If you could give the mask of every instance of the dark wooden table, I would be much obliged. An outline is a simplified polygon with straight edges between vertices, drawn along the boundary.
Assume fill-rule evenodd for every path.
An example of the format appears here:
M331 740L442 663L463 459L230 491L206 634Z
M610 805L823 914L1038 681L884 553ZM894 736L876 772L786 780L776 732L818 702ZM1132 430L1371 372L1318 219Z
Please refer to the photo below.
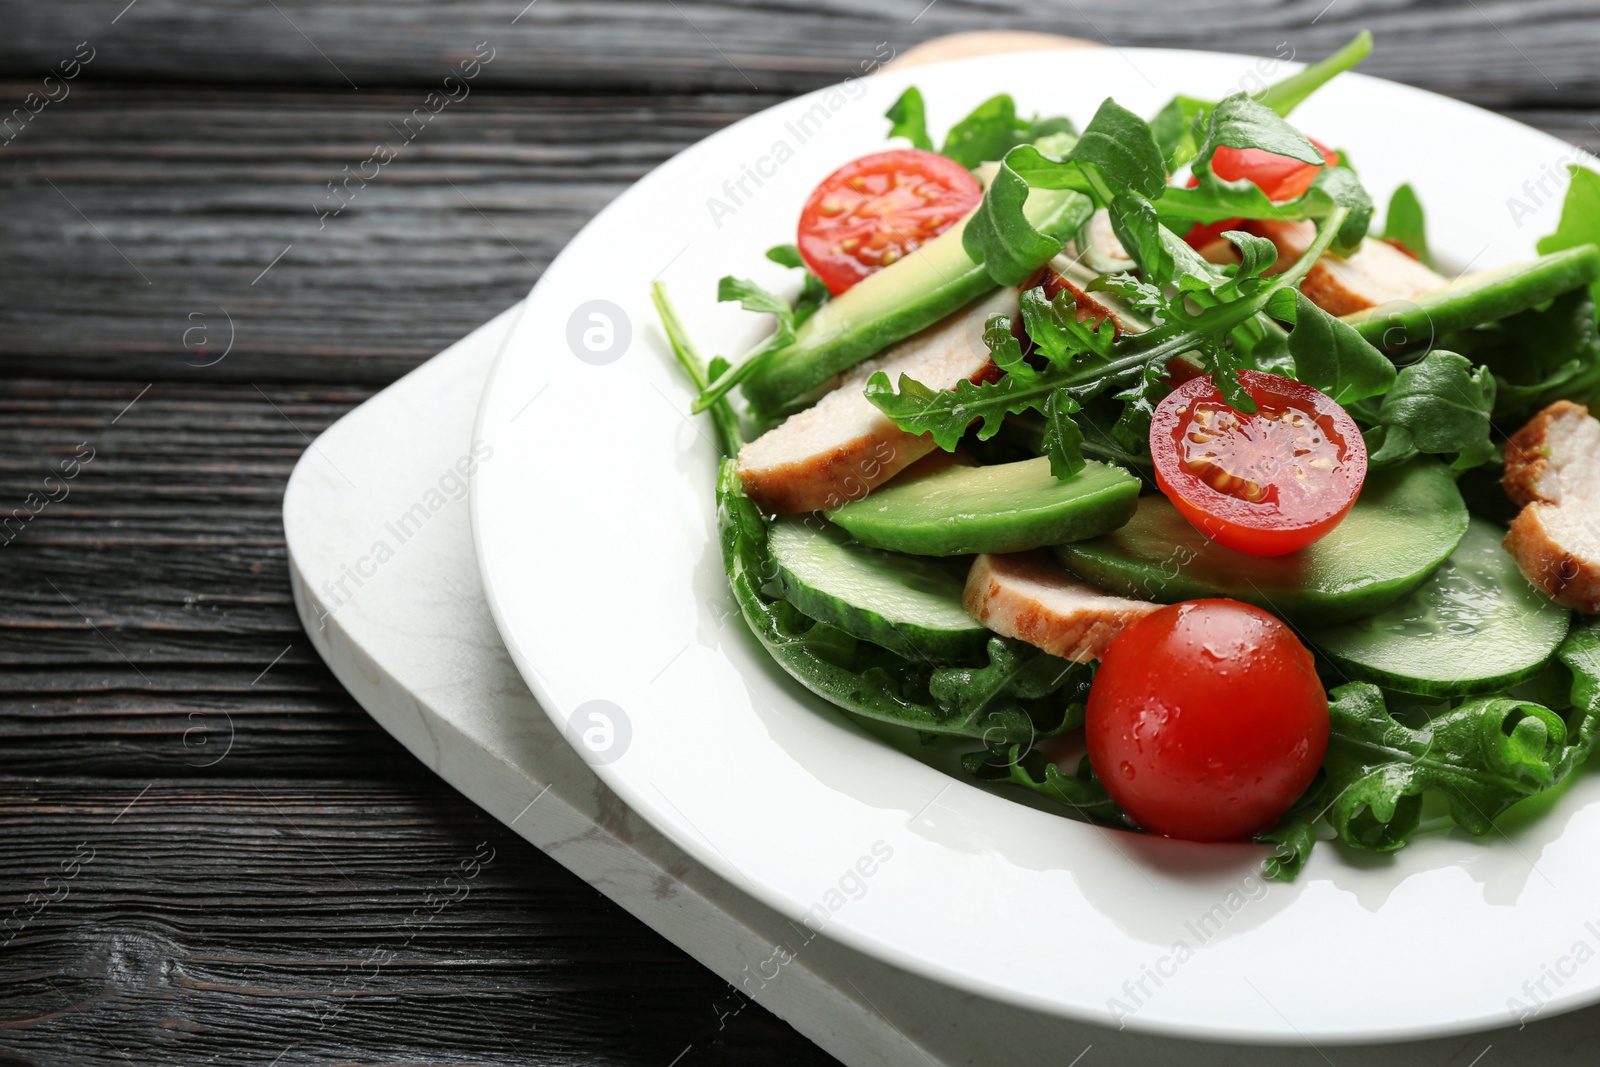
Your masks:
M309 439L361 400L520 297L587 218L657 163L739 117L852 72L861 60L947 32L980 28L1040 29L1110 42L1319 56L1367 25L1380 43L1366 70L1489 106L1580 143L1594 138L1600 110L1600 10L1591 0L973 1L499 0L452 4L407 0L3 0L0 28L0 374L0 1063L55 1064L809 1064L829 1058L446 787L371 723L311 651L290 603L279 511L285 477ZM318 221L336 185L423 104L482 43L494 56L336 215ZM464 861L478 866L468 896L433 914L445 881ZM362 966L380 948L396 953L391 963Z

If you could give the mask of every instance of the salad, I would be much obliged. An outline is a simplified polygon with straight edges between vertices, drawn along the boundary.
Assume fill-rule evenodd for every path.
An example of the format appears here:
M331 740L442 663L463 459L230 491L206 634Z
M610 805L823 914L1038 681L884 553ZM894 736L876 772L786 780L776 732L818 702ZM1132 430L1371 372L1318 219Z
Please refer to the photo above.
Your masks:
M890 146L839 167L800 206L796 241L767 255L801 274L792 300L735 277L722 278L717 297L773 319L772 335L738 361L701 359L659 282L653 296L676 358L693 380L723 452L717 483L721 545L731 590L750 629L789 675L842 709L958 747L972 777L1035 793L1077 820L1198 841L1256 840L1274 846L1267 873L1292 879L1319 837L1356 850L1391 852L1436 825L1485 834L1511 805L1559 787L1589 756L1600 716L1600 425L1583 404L1600 391L1600 175L1576 166L1561 221L1532 261L1454 277L1431 258L1421 199L1406 185L1390 197L1382 224L1350 158L1289 122L1298 104L1371 51L1365 33L1332 56L1257 93L1213 101L1180 96L1148 118L1106 100L1081 128L1068 117L1025 117L1001 94L953 125L935 150L921 93L909 88L888 112Z

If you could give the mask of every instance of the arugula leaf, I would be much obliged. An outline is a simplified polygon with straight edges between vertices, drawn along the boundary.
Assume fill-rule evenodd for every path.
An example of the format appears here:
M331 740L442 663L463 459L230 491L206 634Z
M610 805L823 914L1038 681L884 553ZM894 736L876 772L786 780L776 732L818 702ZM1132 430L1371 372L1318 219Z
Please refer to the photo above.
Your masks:
M817 310L831 298L831 293L824 284L805 264L795 244L777 245L765 252L768 259L783 266L804 271L801 291L794 303L794 324L797 329Z
M1274 202L1250 180L1223 181L1208 169L1197 173L1199 184L1191 188L1170 188L1156 206L1163 224L1213 223L1234 218L1282 221L1323 219L1342 207L1348 211L1337 237L1336 247L1343 251L1357 247L1367 232L1373 212L1372 200L1351 169L1345 166L1322 168L1305 194L1287 201Z
M1016 745L996 758L985 753L974 753L963 757L963 763L970 774L983 781L1013 784L1045 796L1066 808L1069 813L1083 821L1126 829L1134 829L1134 824L1116 805L1092 771L1087 756L1082 760L1077 773L1069 777L1037 750Z
M1047 301L1042 287L1035 287L1021 295L1021 312L1026 333L1036 346L1036 351L1052 364L1065 368L1085 353L1101 359L1109 358L1116 339L1116 324L1108 317L1097 324L1079 321L1075 299L1070 291L1063 290Z
M1226 146L1237 149L1253 148L1320 166L1324 164L1324 157L1305 135L1291 125L1275 111L1240 92L1222 100L1210 111L1206 136L1199 148L1192 166L1196 173L1209 168L1209 163L1217 148Z
M1566 743L1566 727L1561 717L1539 704L1507 697L1487 697L1470 700L1415 729L1398 722L1387 711L1382 693L1376 686L1357 682L1338 687L1330 693L1331 735L1323 767L1332 801L1326 814L1341 840L1359 849L1388 852L1403 846L1419 824L1423 794L1433 791L1445 797L1454 823L1472 833L1482 835L1492 827L1492 820L1515 802L1546 789L1556 781Z
M1372 420L1377 426L1367 434L1370 466L1383 466L1401 462L1420 453L1442 455L1454 453L1453 469L1464 471L1495 459L1499 453L1489 436L1496 391L1495 379L1486 366L1476 366L1456 353L1435 349L1418 362L1400 370L1392 387L1383 397Z
M927 131L925 103L919 89L914 86L907 88L884 115L892 124L888 137L906 137L916 149L931 151L934 147Z
M1025 120L1018 118L1013 98L1001 93L981 104L948 131L940 153L973 170L982 163L1001 159L1007 151L1019 145L1044 139L1058 140L1060 135L1066 135L1069 143L1076 135L1076 126L1065 116ZM884 115L891 121L890 137L905 137L916 148L932 152L933 144L928 132L924 99L917 87L909 87Z
M767 259L782 266L794 269L804 268L805 264L796 244L780 244L768 249L765 254Z
M1391 197L1387 212L1383 235L1385 239L1397 241L1429 267L1435 266L1427 241L1424 209L1412 186L1408 183L1400 186Z
M1162 237L1160 221L1155 205L1148 199L1130 190L1122 190L1114 196L1108 206L1108 219L1118 241L1147 279L1167 279L1173 276L1176 264Z
M953 390L934 390L902 374L896 391L885 372L879 371L870 378L865 388L865 397L902 429L915 434L930 434L939 448L951 452L974 423L979 423L978 438L986 441L998 433L1005 415L1040 409L1057 386L1057 374L1049 371L1026 375L1005 374L997 381L977 384L964 380Z
M1319 770L1312 784L1271 829L1255 834L1253 841L1274 846L1273 854L1265 861L1264 872L1269 879L1287 882L1294 880L1303 869L1316 842L1315 823L1327 809L1327 776Z
M775 315L776 325L775 332L749 353L737 366L727 366L702 388L702 392L691 404L691 413L702 412L721 400L774 352L780 351L794 342L798 328L830 297L820 281L813 278L809 271L799 299L794 305L750 280L727 276L719 280L718 300L722 302L738 302L744 310ZM776 246L768 251L768 258L783 265L789 265L789 246ZM793 259L800 259L796 249Z
M1200 138L1210 110L1215 103L1180 95L1168 102L1151 122L1154 137L1165 159L1169 173L1190 162L1196 155Z
M769 351L784 347L793 342L796 326L793 306L785 299L765 289L751 280L726 276L718 282L718 302L738 302L745 311L773 314L776 320L776 330L772 337L761 345L758 351Z
M1592 752L1600 733L1600 620L1585 618L1575 624L1557 651L1555 661L1568 675L1567 696L1573 710L1566 716L1568 745L1557 765L1557 781L1584 764Z
M1587 244L1600 244L1600 175L1575 163L1567 167L1572 178L1564 200L1562 213L1557 229L1537 243L1537 251L1542 255ZM1591 284L1591 296L1600 305L1600 278Z
M652 287L652 300L675 357L697 389L704 390L708 383L726 368L726 361L717 357L708 366L699 354L670 301L665 284L657 280ZM737 415L725 397L710 405L709 409L717 435L719 449L724 456L731 456L738 452L743 442L743 435Z
M1237 330L1254 322L1259 314L1271 310L1282 314L1293 299L1289 291L1297 288L1312 265L1324 253L1346 217L1343 208L1335 212L1296 264L1257 287L1252 285L1250 295L1224 302L1206 298L1229 292L1230 279L1190 252L1175 254L1175 262L1183 273L1178 300L1171 302L1162 325L1130 339L1130 346L1142 351L1150 363L1165 366L1170 359L1196 350L1228 404L1241 411L1253 414L1256 406L1237 380L1236 371L1243 366L1243 350L1226 345L1225 340ZM1203 305L1199 315L1189 313L1185 305L1189 300ZM1164 230L1169 249L1175 250L1180 239ZM1232 292L1244 291L1241 283L1234 282Z
M1600 392L1600 332L1596 326L1596 310L1588 288L1579 288L1555 298L1546 306L1530 309L1488 324L1444 336L1437 344L1488 366L1496 375L1495 419L1516 422L1559 398L1585 403Z
M1070 685L1072 694L1086 697L1086 686L1080 684L1091 669L1040 651L1024 643L991 636L985 650L990 662L980 667L951 666L934 668L930 673L928 687L933 700L964 722L976 723L999 712L1008 723L1021 716L1033 722L1027 704L1052 696ZM1001 748L1017 742L1011 731L999 730L984 739Z
M1253 94L1253 99L1285 118L1301 103L1334 77L1361 62L1372 50L1372 35L1363 30L1356 38L1332 55ZM1173 98L1156 116L1152 123L1157 141L1168 161L1168 171L1174 171L1196 158L1199 140L1214 102L1181 95Z
M1166 189L1167 177L1164 155L1156 142L1150 125L1137 115L1107 98L1100 106L1069 156L1068 161L1080 167L1092 167L1091 179L1101 207L1109 205L1112 189L1129 190L1149 200L1158 199Z
M997 365L1006 373L996 382L974 383L963 379L953 390L934 390L902 374L897 393L884 372L875 373L865 386L865 397L908 433L930 434L938 447L951 452L975 422L978 440L990 440L1001 429L1005 415L1035 410L1047 413L1046 445L1054 475L1062 479L1082 469L1084 462L1081 452L1082 435L1070 417L1078 410L1078 402L1066 394L1056 395L1060 379L1074 374L1065 364L1038 371L1027 363L1007 317L995 315L986 326L984 341ZM1035 300L1042 303L1042 293Z
M1389 392L1397 380L1397 372L1391 361L1359 335L1353 327L1332 316L1295 289L1294 328L1288 339L1289 351L1294 360L1295 378L1322 391L1343 405Z
M1164 160L1147 123L1109 99L1103 102L1088 126L1064 158L1051 157L1032 145L1018 145L1004 155L983 199L963 230L963 246L973 260L984 264L993 280L1002 285L1020 285L1043 263L1062 249L1061 239L1037 230L1022 213L1031 188L1077 191L1091 196L1103 207L1121 190L1130 190L1150 200L1161 195L1167 182Z
M1257 94L1255 100L1285 118L1301 103L1337 75L1354 67L1369 55L1373 46L1373 35L1367 30L1362 30L1353 40L1325 59L1279 81Z
M1067 480L1084 469L1087 463L1083 454L1084 433L1071 416L1079 410L1079 404L1059 391L1048 396L1043 409L1045 423L1042 446L1049 460L1052 475L1060 480Z
M971 170L983 162L998 160L1019 143L1027 124L1019 124L1013 99L1007 94L1000 94L985 101L948 131L940 152Z
M1348 213L1340 227L1333 247L1340 252L1352 251L1359 247L1369 230L1375 208L1370 196L1360 182L1354 170L1347 164L1335 167L1325 167L1315 178L1307 195L1324 195L1336 205L1346 209Z
M1014 157L1027 152L1044 159L1031 145L1012 150L1000 164L979 206L969 218L963 233L963 247L974 262L982 263L993 281L1000 285L1019 285L1034 273L1038 266L1059 252L1064 243L1058 238L1044 233L1028 222L1023 210L1030 192L1029 182L1010 165Z

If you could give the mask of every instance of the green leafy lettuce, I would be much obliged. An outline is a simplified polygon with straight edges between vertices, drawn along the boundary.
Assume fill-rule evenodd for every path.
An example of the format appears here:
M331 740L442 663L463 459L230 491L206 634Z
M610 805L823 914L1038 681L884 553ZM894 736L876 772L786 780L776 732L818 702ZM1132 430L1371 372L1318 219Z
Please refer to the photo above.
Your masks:
M1285 118L1304 101L1339 74L1353 68L1370 54L1374 42L1370 32L1363 30L1349 43L1320 62L1310 65L1253 94L1251 98ZM1194 159L1210 110L1217 104L1180 94L1167 104L1157 115L1152 124L1169 163L1169 170L1175 170Z
M1435 266L1427 239L1425 214L1419 198L1410 184L1402 184L1391 197L1387 212L1383 235L1385 239L1397 242L1431 268Z
M1376 424L1366 433L1370 466L1384 466L1406 461L1420 453L1454 456L1451 466L1458 470L1470 469L1498 458L1499 453L1490 436L1497 382L1486 366L1475 366L1461 355L1435 348L1420 361L1400 370L1394 384L1373 410L1370 406L1359 412Z
M984 162L1000 160L1011 148L1057 133L1075 134L1077 128L1065 117L1023 119L1018 116L1014 100L1008 94L1000 94L985 101L949 130L939 152L972 170ZM903 137L920 149L933 151L933 143L927 129L926 107L920 91L914 86L907 89L885 113L891 124L889 137Z
M1561 218L1557 230L1537 243L1537 250L1541 255L1589 244L1600 245L1600 174L1574 163L1568 167L1571 181L1565 197ZM1600 278L1591 285L1591 297L1600 305Z
M766 252L767 259L782 266L803 271L802 288L793 305L793 319L796 330L818 309L832 297L824 283L806 267L797 247L792 244L774 246Z

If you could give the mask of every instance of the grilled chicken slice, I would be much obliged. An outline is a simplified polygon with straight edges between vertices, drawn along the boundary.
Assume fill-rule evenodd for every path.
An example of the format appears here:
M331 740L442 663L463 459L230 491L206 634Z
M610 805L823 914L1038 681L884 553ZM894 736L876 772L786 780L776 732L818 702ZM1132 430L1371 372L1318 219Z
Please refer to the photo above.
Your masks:
M1019 291L1007 287L974 303L854 368L836 388L812 407L794 415L740 449L738 471L748 495L767 511L782 514L830 508L858 499L936 448L931 438L903 432L864 397L865 383L880 370L897 386L902 374L934 389L953 389L960 382L992 380L1000 374L982 340L985 323L994 315L1014 316L1018 312Z
M1410 300L1448 284L1448 279L1384 241L1366 237L1357 251L1346 257L1328 254L1314 264L1299 288L1309 300L1334 316L1343 316L1398 300ZM1280 273L1290 267L1307 251L1316 235L1315 225L1310 222L1285 222L1258 220L1243 223L1242 230L1273 240L1280 256L1268 273Z
M1525 507L1512 522L1504 543L1525 577L1559 603L1586 614L1600 614L1600 423L1582 406L1562 399L1543 409L1506 442L1504 488L1513 501Z
M1079 662L1097 661L1126 626L1163 605L1115 596L1095 588L1070 575L1042 550L1009 554L980 554L974 560L965 583L964 606L973 618L998 633L1027 642L1064 659Z

